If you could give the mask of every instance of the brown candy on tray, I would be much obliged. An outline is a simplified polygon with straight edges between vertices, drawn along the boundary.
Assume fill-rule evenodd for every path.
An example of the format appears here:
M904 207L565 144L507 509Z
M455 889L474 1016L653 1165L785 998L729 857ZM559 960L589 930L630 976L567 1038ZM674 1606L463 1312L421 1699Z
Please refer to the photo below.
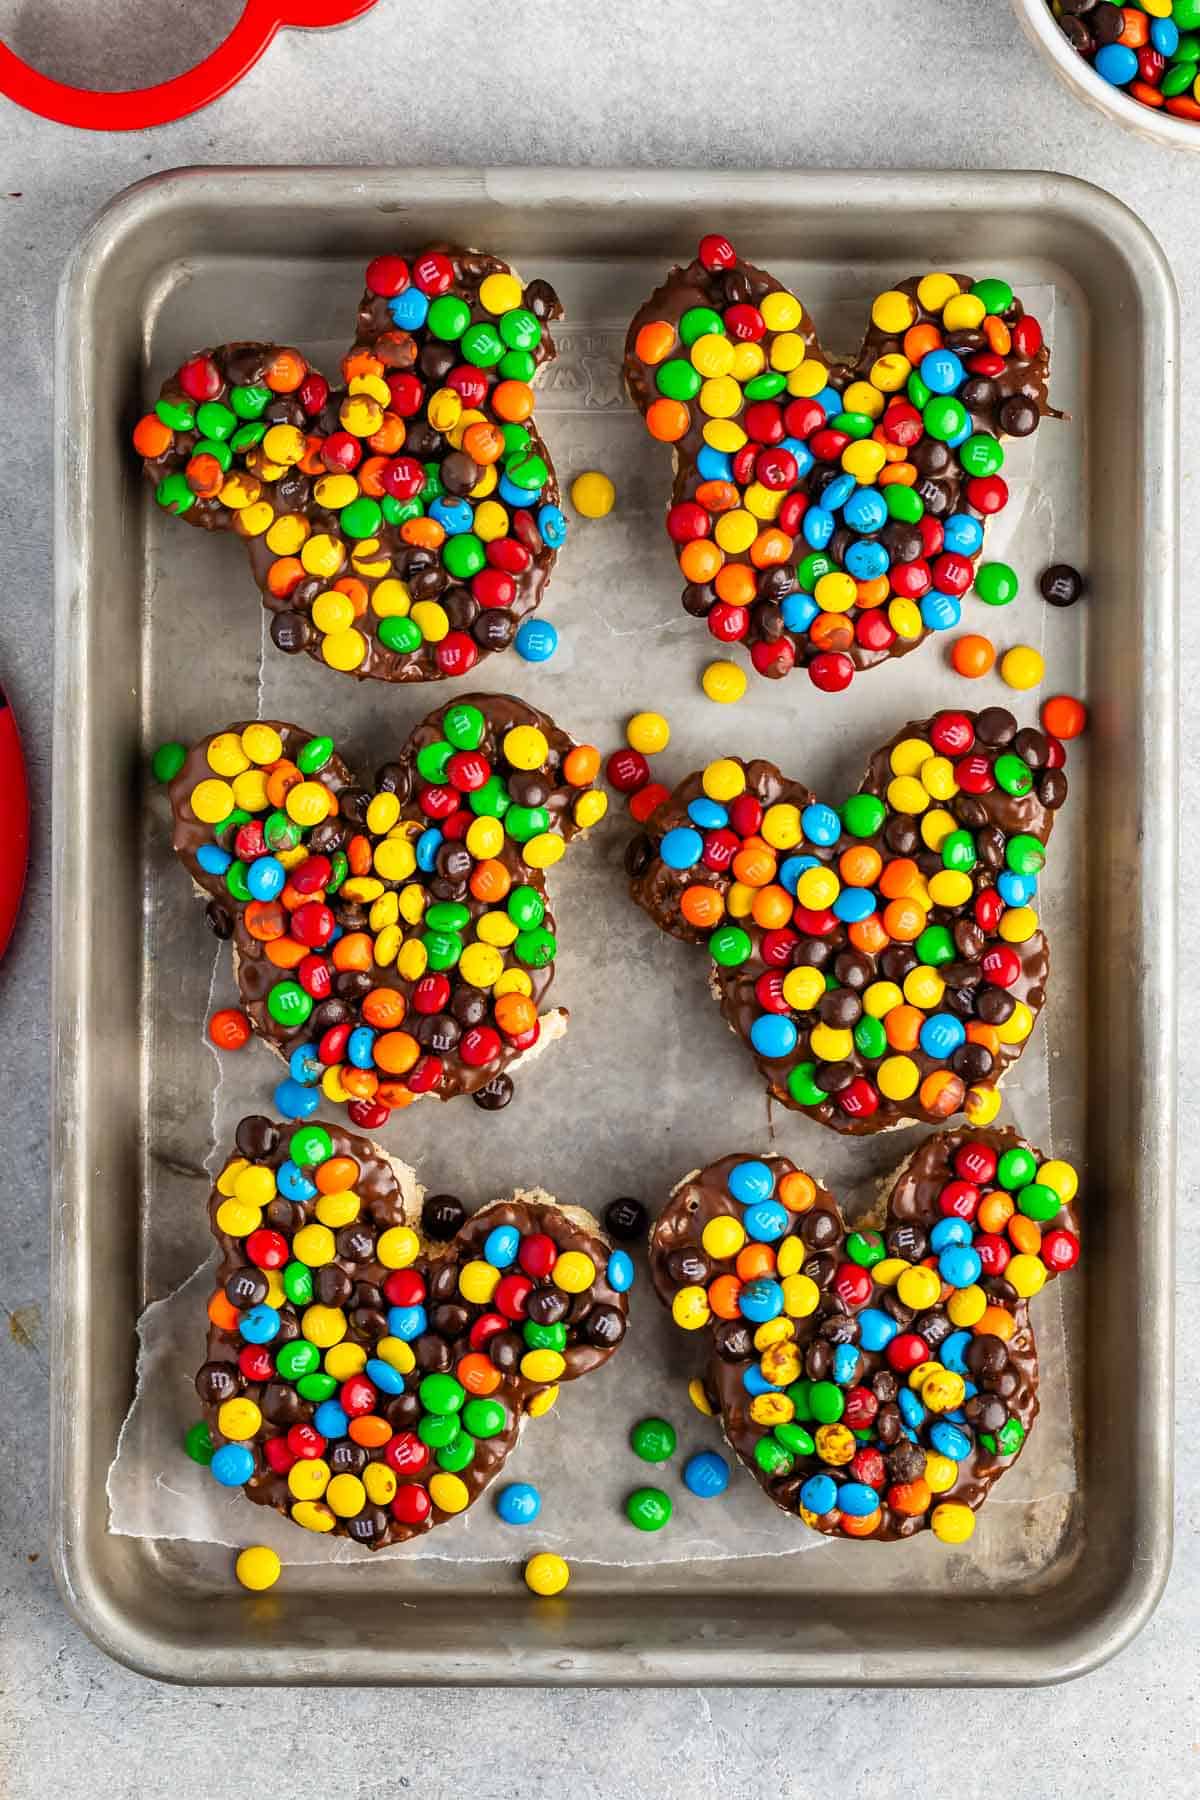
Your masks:
M895 1541L929 1528L946 1544L963 1544L975 1530L975 1514L993 1486L1019 1455L1039 1410L1039 1365L1029 1306L1044 1285L1078 1261L1077 1175L1069 1163L1043 1157L1012 1130L966 1127L932 1136L895 1172L873 1217L850 1228L831 1193L790 1159L771 1153L728 1156L682 1180L650 1231L650 1270L655 1289L681 1329L695 1333L706 1355L705 1389L731 1446L774 1503L828 1536Z
M872 755L860 790L836 810L768 762L721 757L688 778L652 813L627 853L633 897L665 932L709 950L711 987L732 1030L748 1045L775 1099L842 1133L867 1134L913 1119L937 1124L961 1110L978 1126L996 1117L1002 1073L1021 1055L1045 1000L1050 951L1036 909L1038 879L1055 814L1068 794L1062 745L995 706L976 713L949 711L907 725Z
M520 620L537 608L566 531L553 464L533 418L533 379L556 354L549 326L563 313L555 292L541 279L524 285L506 263L483 251L438 244L412 257L380 255L368 265L354 343L332 384L294 348L238 341L197 353L164 383L158 403L138 424L133 438L161 508L205 530L232 531L244 539L276 646L356 677L408 683L459 676L512 643Z
M599 753L570 739L549 717L512 696L482 693L444 704L416 727L370 785L358 785L329 738L277 720L234 724L191 747L170 784L175 852L209 901L208 921L219 937L232 937L239 994L252 1026L290 1065L276 1103L293 1117L306 1116L318 1088L327 1100L347 1105L351 1122L371 1131L423 1094L474 1094L483 1110L496 1110L512 1096L511 1071L566 1030L566 1010L544 1008L558 946L546 875L576 835L604 815L607 797L594 785Z
M213 1478L314 1532L348 1537L374 1550L426 1532L465 1511L502 1469L527 1420L550 1410L560 1384L594 1372L613 1355L628 1327L627 1280L609 1283L610 1244L593 1217L534 1188L488 1204L468 1220L454 1195L423 1196L414 1172L370 1142L331 1123L280 1124L255 1115L239 1123L236 1150L216 1182L208 1210L221 1257L209 1310L208 1355L195 1380L211 1439Z
M629 324L624 368L627 386L653 437L673 449L674 475L666 523L684 579L683 606L723 644L745 643L758 673L776 679L802 666L819 689L836 693L860 671L909 652L929 634L958 624L961 599L974 582L987 599L1012 598L1017 577L1003 564L979 568L987 521L1008 503L1002 439L1028 437L1047 413L1049 354L1039 321L1027 314L1006 280L930 271L876 296L861 347L843 357L824 350L809 312L773 275L742 260L725 238L705 236L692 263L674 268Z

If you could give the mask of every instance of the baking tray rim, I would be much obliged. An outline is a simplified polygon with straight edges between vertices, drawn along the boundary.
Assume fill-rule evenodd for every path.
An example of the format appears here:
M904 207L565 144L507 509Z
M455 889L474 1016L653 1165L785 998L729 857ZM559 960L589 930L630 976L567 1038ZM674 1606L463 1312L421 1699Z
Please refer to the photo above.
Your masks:
M1178 1015L1173 980L1177 931L1178 824L1170 797L1178 792L1178 300L1170 267L1154 235L1124 203L1079 178L1035 171L677 170L506 167L496 169L214 165L165 171L135 183L108 202L79 242L62 276L57 305L55 381L55 697L52 948L50 1557L65 1606L84 1632L118 1662L159 1680L237 1684L289 1682L287 1646L198 1650L150 1633L124 1614L87 1549L82 1523L88 1503L83 1433L74 1427L75 1355L86 1332L87 1282L93 1225L88 1200L88 970L85 935L76 929L90 859L85 794L63 719L85 716L90 674L85 637L69 631L73 606L89 592L87 473L90 448L82 347L73 322L87 316L89 286L128 235L183 204L229 204L243 187L258 204L329 206L346 194L395 214L397 180L418 205L461 206L466 200L543 211L557 204L602 208L749 204L773 214L835 204L842 212L892 205L946 214L1038 208L1081 219L1120 253L1142 304L1143 443L1141 509L1147 591L1159 599L1144 621L1143 697L1138 748L1147 792L1160 795L1158 829L1143 839L1143 876L1157 876L1158 906L1142 913L1144 979L1137 997L1140 1017L1154 1016L1174 1052ZM1174 1053L1164 1070L1140 1070L1135 1112L1144 1162L1139 1177L1140 1259L1162 1296L1151 1324L1136 1316L1149 1379L1138 1418L1138 1539L1096 1613L1020 1650L971 1647L972 1664L926 1651L740 1647L732 1667L719 1639L692 1651L678 1645L648 1652L622 1639L572 1651L560 1641L522 1650L502 1667L453 1650L407 1654L304 1653L305 1680L370 1685L421 1683L675 1685L715 1678L729 1685L1038 1685L1081 1676L1124 1648L1153 1614L1169 1574L1172 1544L1173 1248L1177 1079Z

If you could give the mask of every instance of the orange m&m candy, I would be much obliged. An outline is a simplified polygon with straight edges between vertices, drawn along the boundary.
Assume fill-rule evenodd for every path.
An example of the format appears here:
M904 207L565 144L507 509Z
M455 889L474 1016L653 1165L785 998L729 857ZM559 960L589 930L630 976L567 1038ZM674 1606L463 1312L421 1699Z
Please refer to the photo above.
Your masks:
M966 634L956 639L952 647L950 659L953 668L960 675L971 679L978 678L988 673L994 665L996 654L995 647L987 637L977 634Z
M1061 740L1070 740L1080 735L1087 726L1087 709L1081 701L1069 695L1057 695L1045 700L1041 710L1041 721L1044 729L1051 735Z

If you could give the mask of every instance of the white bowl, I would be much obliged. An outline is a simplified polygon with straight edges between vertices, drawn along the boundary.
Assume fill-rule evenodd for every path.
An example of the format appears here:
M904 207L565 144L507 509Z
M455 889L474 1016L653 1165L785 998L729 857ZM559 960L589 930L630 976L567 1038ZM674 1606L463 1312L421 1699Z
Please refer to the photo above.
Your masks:
M1047 0L1012 0L1025 34L1046 53L1063 82L1081 99L1104 112L1148 141L1200 151L1200 121L1189 121L1138 103L1121 89L1104 80L1062 33Z

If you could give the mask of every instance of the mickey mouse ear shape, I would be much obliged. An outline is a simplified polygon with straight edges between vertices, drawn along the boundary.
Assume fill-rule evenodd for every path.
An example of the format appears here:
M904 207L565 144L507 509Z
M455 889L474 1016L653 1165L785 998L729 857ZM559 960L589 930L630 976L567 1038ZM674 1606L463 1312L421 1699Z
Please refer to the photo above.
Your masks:
M561 1383L590 1373L607 1361L625 1336L633 1265L583 1209L559 1206L540 1189L493 1202L468 1219L453 1195L425 1197L414 1172L359 1135L316 1120L287 1125L257 1115L240 1122L236 1153L216 1180L209 1216L221 1259L209 1308L208 1356L195 1381L208 1427L212 1477L312 1531L349 1537L373 1550L443 1525L473 1504L503 1466L527 1419L550 1410Z
M772 1153L730 1155L681 1181L650 1233L650 1269L656 1291L680 1328L694 1334L707 1358L705 1384L731 1445L776 1505L829 1536L892 1541L930 1527L945 1543L962 1543L974 1533L976 1510L1021 1451L1039 1409L1039 1371L1029 1304L1044 1285L1078 1261L1077 1175L1069 1163L1044 1157L1012 1131L963 1129L931 1136L900 1168L875 1216L850 1229L831 1193L789 1159Z

